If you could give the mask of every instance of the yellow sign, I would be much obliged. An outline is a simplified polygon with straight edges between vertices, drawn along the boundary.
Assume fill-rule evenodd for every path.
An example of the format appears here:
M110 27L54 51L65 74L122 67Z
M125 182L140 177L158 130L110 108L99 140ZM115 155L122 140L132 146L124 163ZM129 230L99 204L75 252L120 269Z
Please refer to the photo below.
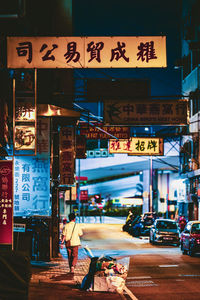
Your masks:
M30 101L19 102L18 98L17 100L16 98L16 105L15 112L16 116L15 117L15 121L25 121L34 122L35 120L35 105L34 100L29 102Z
M15 128L14 143L16 151L17 150L34 150L35 148L35 138L36 140L35 126L30 126L32 125L26 126L16 125Z
M138 125L169 124L176 124L180 125L187 124L188 120L188 99L178 99L169 100L139 100L119 101L109 100L104 102L104 123L112 125Z
M126 153L130 155L163 155L163 139L157 138L132 138L128 140L117 140L115 139L109 140L109 153Z
M116 37L7 37L7 67L10 68L92 68L159 68L167 67L166 52L166 36L150 36L126 37L118 36Z

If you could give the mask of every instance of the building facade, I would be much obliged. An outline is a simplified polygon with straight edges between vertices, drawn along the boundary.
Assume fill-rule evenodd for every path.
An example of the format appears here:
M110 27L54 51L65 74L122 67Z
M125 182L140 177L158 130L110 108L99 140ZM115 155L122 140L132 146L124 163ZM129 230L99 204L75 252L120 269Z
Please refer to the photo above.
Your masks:
M182 177L185 178L187 199L184 206L187 206L188 216L188 220L200 219L200 146L199 142L200 116L200 17L199 19L200 11L200 4L198 0L182 0L182 25L181 29L182 51L181 63L179 65L182 70L182 93L183 97L187 97L189 100L189 126L188 134L182 138L181 161L181 169Z

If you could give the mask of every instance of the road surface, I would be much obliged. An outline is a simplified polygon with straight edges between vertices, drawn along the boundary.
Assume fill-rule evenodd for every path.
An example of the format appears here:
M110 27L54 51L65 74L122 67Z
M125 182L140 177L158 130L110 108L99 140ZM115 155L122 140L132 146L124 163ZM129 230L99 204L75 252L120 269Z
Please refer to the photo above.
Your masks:
M94 256L109 255L116 258L129 257L130 259L128 276L126 281L126 285L131 292L132 292L136 299L143 300L195 300L200 299L200 254L195 257L190 257L181 253L180 248L172 245L166 246L157 245L155 246L150 244L147 237L139 238L134 238L127 233L122 231L122 224L102 224L98 223L94 224L88 223L83 225L84 234L82 241L83 246L88 245ZM125 295L126 299L130 299L129 295Z

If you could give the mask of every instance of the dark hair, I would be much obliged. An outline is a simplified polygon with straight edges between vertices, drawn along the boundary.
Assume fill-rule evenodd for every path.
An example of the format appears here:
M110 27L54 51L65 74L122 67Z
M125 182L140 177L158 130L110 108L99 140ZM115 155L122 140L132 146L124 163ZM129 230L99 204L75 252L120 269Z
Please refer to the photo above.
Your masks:
M74 220L76 216L75 217L75 213L70 213L68 217L69 218L69 222L70 221Z

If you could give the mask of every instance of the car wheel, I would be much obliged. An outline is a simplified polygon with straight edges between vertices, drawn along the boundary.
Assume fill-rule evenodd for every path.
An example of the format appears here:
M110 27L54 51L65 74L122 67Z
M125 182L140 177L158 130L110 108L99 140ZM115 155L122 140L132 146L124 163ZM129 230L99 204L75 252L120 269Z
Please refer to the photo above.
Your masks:
M183 244L182 242L181 245L181 250L183 255L186 255L187 253L188 252L184 249Z
M193 257L195 253L191 244L189 247L189 256Z

